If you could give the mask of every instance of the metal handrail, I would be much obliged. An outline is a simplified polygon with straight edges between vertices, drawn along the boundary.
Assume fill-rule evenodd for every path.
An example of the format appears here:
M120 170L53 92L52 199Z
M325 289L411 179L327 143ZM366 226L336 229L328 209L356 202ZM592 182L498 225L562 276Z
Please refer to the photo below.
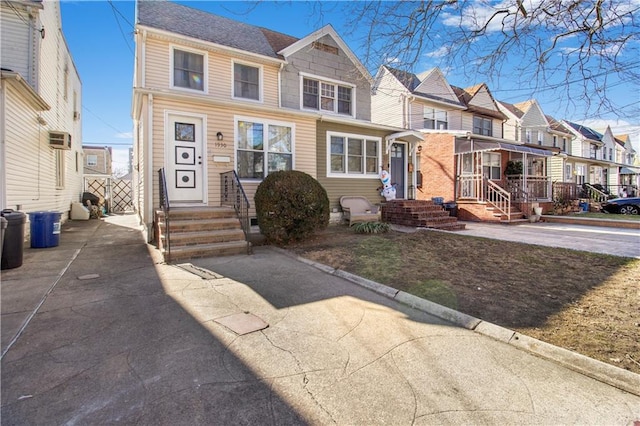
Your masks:
M236 212L240 220L242 229L245 234L245 237L248 241L250 232L249 213L248 213L250 205L248 198L241 184L235 169L227 172L221 173L221 205L232 206Z
M491 204L496 208L510 220L511 206L511 194L507 191L494 182L488 179L483 179L486 187L486 201Z
M164 168L158 169L159 185L160 207L162 210L164 215L165 227L165 241L164 245L165 249L165 261L170 263L171 257L170 226L170 219L169 215L170 211L170 202L167 189L166 177ZM162 241L158 241L159 245Z

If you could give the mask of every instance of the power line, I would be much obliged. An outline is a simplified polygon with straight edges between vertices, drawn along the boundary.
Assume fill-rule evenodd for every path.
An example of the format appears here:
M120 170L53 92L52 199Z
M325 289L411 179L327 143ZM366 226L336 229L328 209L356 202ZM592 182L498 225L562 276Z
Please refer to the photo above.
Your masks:
M91 114L104 124L117 132L121 134L122 134L126 133L115 127L109 123L107 122L101 117L96 114L84 105L83 104L83 109L90 113Z
M130 46L129 41L126 36L118 18L118 14L119 15L132 27L133 30L133 26L115 6L112 1L113 0L108 0L108 2L112 9L113 14L119 29L122 36L125 41L127 47L133 56L134 55L135 55L132 47Z

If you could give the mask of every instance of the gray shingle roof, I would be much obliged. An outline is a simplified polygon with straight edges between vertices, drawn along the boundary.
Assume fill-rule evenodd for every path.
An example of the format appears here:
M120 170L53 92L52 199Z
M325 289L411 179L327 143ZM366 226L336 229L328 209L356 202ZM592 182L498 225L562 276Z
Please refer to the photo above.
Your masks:
M573 122L565 121L565 122L583 136L588 139L596 141L601 141L603 136L603 135L588 127Z
M261 28L167 1L138 1L137 24L159 29L245 51L269 57L281 59Z

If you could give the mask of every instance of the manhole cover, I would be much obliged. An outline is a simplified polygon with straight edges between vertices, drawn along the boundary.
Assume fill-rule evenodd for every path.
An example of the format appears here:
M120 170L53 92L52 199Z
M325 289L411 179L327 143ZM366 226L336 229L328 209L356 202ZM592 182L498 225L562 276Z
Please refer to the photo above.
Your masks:
M238 335L244 335L267 328L268 324L258 317L250 313L246 312L231 315L217 319L214 321L228 328Z

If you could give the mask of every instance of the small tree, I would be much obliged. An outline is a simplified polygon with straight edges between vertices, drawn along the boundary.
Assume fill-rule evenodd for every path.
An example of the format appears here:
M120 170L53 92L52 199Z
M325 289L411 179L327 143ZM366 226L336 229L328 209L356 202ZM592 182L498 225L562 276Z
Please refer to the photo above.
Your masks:
M261 231L269 243L283 244L304 239L318 231L326 228L329 222L329 201L326 191L317 180L305 173L298 171L277 171L268 175L258 187L254 198L258 222Z

